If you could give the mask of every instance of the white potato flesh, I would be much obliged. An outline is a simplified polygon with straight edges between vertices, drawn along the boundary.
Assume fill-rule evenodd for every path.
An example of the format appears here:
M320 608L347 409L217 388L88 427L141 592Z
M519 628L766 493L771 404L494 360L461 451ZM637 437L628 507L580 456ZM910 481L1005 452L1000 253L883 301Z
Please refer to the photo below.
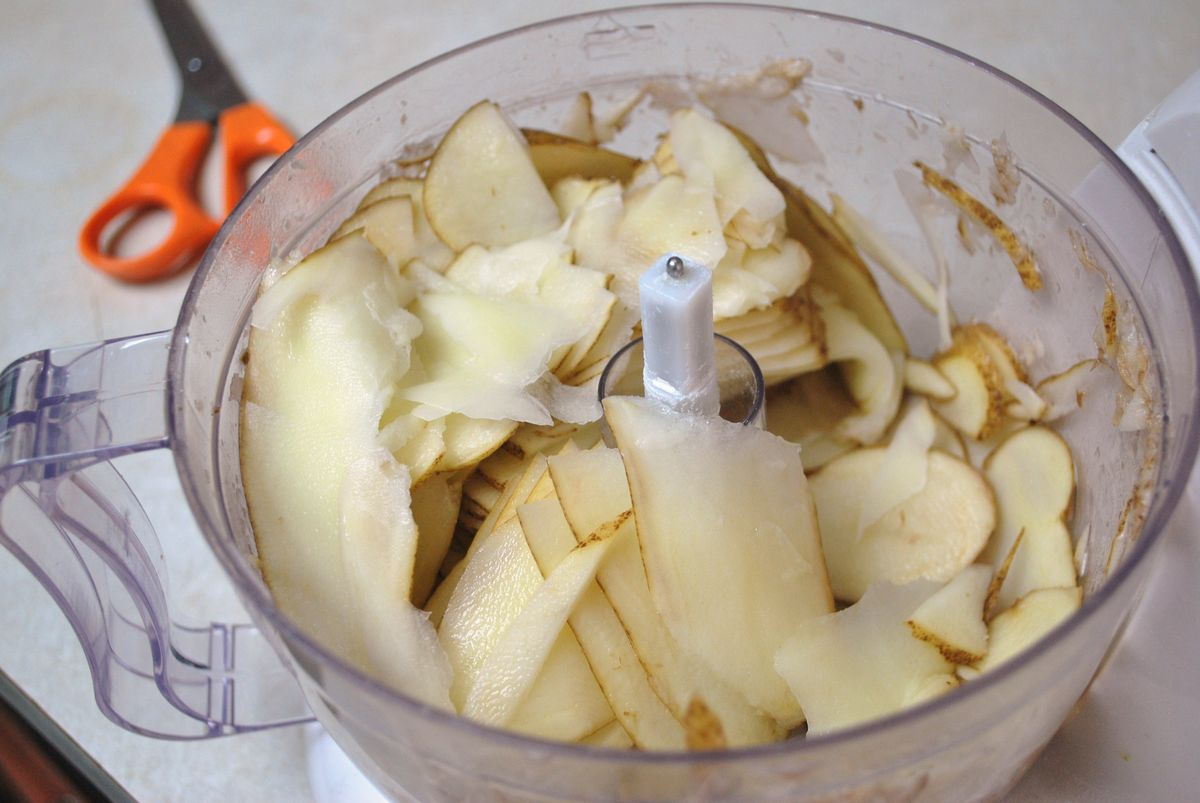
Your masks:
M987 626L984 621L984 604L992 574L991 567L981 564L974 564L967 567L928 599L914 613L907 623L915 636L937 647L945 659L955 664L971 664L983 658L988 649Z
M425 179L423 197L425 212L433 229L441 239L457 252L476 243L488 247L512 244L551 231L560 224L557 207L533 164L524 138L494 103L483 101L464 113L444 136L432 159Z
M684 417L667 412L642 399L611 397L605 400L605 413L626 467L648 581L657 607L674 638L750 701L788 728L804 720L798 705L773 667L775 652L800 622L832 611L832 602L812 504L797 447L772 434L719 419Z
M860 502L856 541L861 541L867 528L877 522L887 513L921 491L927 482L929 453L937 436L936 421L925 399L915 399L910 402L897 424L890 441L884 450L883 460Z
M345 611L351 608L353 594L342 567L339 497L348 465L377 448L380 420L394 385L406 371L411 329L405 332L402 287L385 259L363 236L352 235L337 240L303 260L262 294L252 313L240 435L242 477L263 575L280 609L331 650L351 657L362 652L352 648L353 629L345 627Z
M491 653L543 583L543 578L527 546L519 521L514 516L498 526L477 550L464 559L465 568L454 588L437 631L455 676L449 693L458 711L463 711L478 682L491 683L483 677ZM571 741L586 735L612 718L612 713L573 635L559 628L552 649L539 657L540 674L523 703L506 720L511 727L546 738ZM541 715L525 717L521 711L528 706ZM540 689L556 690L549 700ZM562 716L544 716L559 709Z
M1019 654L1037 641L1078 609L1082 601L1082 592L1078 587L1040 589L1029 593L1016 602L1012 607L996 616L989 625L989 650L984 659L974 667L982 672L986 672L1004 663Z
M620 286L636 288L639 276L664 254L674 253L712 269L720 262L727 250L712 191L687 182L679 175L665 177L651 187L631 194L625 199L625 211L617 229L622 251L623 264L612 267Z
M562 634L568 618L586 589L590 586L599 565L612 546L617 529L615 525L607 531L576 547L543 580L489 652L461 709L463 715L492 726L502 726L508 723L534 684L554 644Z
M710 188L717 198L723 224L731 220L738 211L745 210L753 220L768 221L782 214L784 210L784 200L780 192L757 167L745 148L727 128L694 109L683 109L672 114L669 137L672 153L681 171L688 180Z
M1005 558L1019 534L1024 532L999 592L997 602L1000 609L1007 608L1030 591L1045 588L1074 586L1076 582L1073 548L1069 532L1064 522L1074 494L1075 474L1070 449L1060 435L1043 426L1031 426L1016 432L1001 443L984 462L984 472L996 495L999 515L997 530L980 559L996 565Z
M544 374L552 352L574 340L575 327L569 320L543 306L514 299L486 297L466 292L458 293L425 293L412 308L425 329L414 344L423 364L429 368L429 379L401 390L402 397L430 408L432 418L456 412L477 419L525 421L541 424L551 424L551 417L544 407L527 393L525 388Z
M459 414L450 414L444 418L443 444L444 450L437 465L438 471L453 471L477 464L488 457L506 441L517 428L517 423L506 419L494 420L470 418Z
M880 580L901 583L924 579L946 582L978 557L995 525L996 509L991 490L978 471L962 461L937 450L928 454L928 476L922 490L899 504L863 531L862 539L856 537L862 502L883 464L886 451L882 448L859 449L829 463L811 477L809 484L815 501L824 551L834 596L843 601L857 601L872 583Z
M675 718L681 720L693 696L701 696L722 723L729 746L745 746L776 741L785 734L775 721L750 705L745 697L715 676L702 662L684 653L667 630L653 603L637 539L627 539L616 545L597 575L597 582L623 625L659 698L667 704ZM598 448L549 458L549 469L559 500L577 542L583 541L602 524L632 506L624 465L617 449ZM635 523L630 519L624 526L634 531Z
M417 255L417 243L415 231L413 204L409 198L397 196L383 199L359 210L342 224L334 233L333 240L360 229L366 238L380 250L393 268L399 269Z
M423 606L433 589L439 568L444 560L453 536L462 496L462 482L448 474L439 472L411 489L411 512L419 534L412 576L411 600L419 607Z
M954 398L956 391L955 385L950 382L935 366L925 361L909 357L905 362L904 379L906 388L936 401L946 401Z
M642 749L682 749L685 745L683 727L656 692L621 622L599 586L593 580L584 590L568 621L615 715L636 746ZM544 575L548 576L578 545L557 498L548 498L517 507L517 513L530 547Z
M836 426L834 434L855 440L865 445L870 445L880 440L898 410L903 393L902 356L897 352L890 352L853 313L838 304L825 301L820 304L820 314L824 323L826 351L829 362L838 364L848 389L861 410L844 417Z
M341 614L352 613L342 625L360 640L369 672L390 685L436 707L452 710L450 699L451 668L427 614L409 602L419 535L410 507L408 471L381 447L355 460L346 469L339 498L341 555L352 606Z
M371 190L360 203L359 211L381 199L396 197L406 197L411 201L416 243L416 257L436 271L444 271L454 257L454 251L439 239L431 227L425 214L423 200L423 182L418 179L399 177L382 182Z
M934 646L913 637L905 622L914 611L939 588L938 584L925 580L897 586L884 582L873 585L857 603L842 611L803 622L779 651L775 665L806 712L809 735L823 734L893 713L920 699L932 677L952 673L953 667Z

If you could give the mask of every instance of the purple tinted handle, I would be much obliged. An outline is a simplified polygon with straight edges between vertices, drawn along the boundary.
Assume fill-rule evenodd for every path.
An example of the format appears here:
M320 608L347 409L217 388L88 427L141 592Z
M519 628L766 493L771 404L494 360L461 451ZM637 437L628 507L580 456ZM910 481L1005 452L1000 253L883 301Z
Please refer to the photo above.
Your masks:
M168 611L163 554L153 527L130 488L109 461L127 454L168 446L165 395L169 331L76 347L39 351L16 361L0 374L0 541L35 575L64 612L80 640L91 670L98 706L113 722L141 734L171 739L198 739L297 723L311 718L297 685L262 634L250 625L211 624L192 628L171 621Z

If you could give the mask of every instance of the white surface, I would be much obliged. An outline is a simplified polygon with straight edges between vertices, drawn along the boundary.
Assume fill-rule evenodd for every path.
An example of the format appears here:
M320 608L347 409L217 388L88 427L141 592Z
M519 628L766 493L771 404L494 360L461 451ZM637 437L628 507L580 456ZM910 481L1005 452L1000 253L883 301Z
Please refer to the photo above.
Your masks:
M5 290L0 296L0 364L38 347L70 344L171 326L188 276L149 287L120 286L86 267L75 253L76 229L95 204L129 175L175 110L175 80L149 11L138 2L5 0L0 37L0 222ZM1149 6L1124 0L921 2L812 0L807 6L882 22L950 44L1010 72L1057 101L1114 145L1175 85L1200 65L1200 18L1194 0L1161 0ZM1200 610L1194 578L1200 575L1199 506L1177 520L1170 544L1124 645L1072 720L1019 788L1018 800L1153 800L1192 798L1200 776L1193 757L1200 735ZM196 0L196 6L250 94L264 100L299 134L378 81L447 49L520 24L614 3L573 0L475 4L464 0L338 3L217 0ZM0 665L140 800L309 800L304 733L298 728L204 743L160 743L122 732L97 713L79 647L61 615L10 555L0 557ZM157 453L121 466L149 506L174 570L174 596L183 607L217 618L237 617L237 605L184 508L167 456Z

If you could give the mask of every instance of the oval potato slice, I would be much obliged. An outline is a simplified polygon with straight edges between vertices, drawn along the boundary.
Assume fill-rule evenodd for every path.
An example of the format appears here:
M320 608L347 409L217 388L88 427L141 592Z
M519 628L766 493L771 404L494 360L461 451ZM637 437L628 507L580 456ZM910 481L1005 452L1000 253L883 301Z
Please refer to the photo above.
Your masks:
M825 556L835 597L844 601L858 601L873 581L882 580L900 584L920 579L948 581L973 561L986 544L997 519L993 493L978 471L962 461L936 449L928 454L927 480L922 490L900 503L864 530L861 539L857 537L861 503L883 463L885 448L860 449L831 461L808 479L816 506Z

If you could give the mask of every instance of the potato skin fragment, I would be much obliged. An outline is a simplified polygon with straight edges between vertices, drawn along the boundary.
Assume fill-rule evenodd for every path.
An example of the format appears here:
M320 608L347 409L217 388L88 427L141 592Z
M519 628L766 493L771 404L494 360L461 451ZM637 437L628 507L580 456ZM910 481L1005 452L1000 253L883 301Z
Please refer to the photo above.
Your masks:
M720 720L699 696L693 696L685 712L682 724L685 730L686 746L689 751L715 750L727 747L724 729Z
M1032 253L1020 240L1012 229L983 203L965 191L956 183L917 159L913 164L922 174L923 181L932 188L943 194L971 217L987 228L1008 254L1024 285L1031 291L1039 291L1043 286L1041 272Z

